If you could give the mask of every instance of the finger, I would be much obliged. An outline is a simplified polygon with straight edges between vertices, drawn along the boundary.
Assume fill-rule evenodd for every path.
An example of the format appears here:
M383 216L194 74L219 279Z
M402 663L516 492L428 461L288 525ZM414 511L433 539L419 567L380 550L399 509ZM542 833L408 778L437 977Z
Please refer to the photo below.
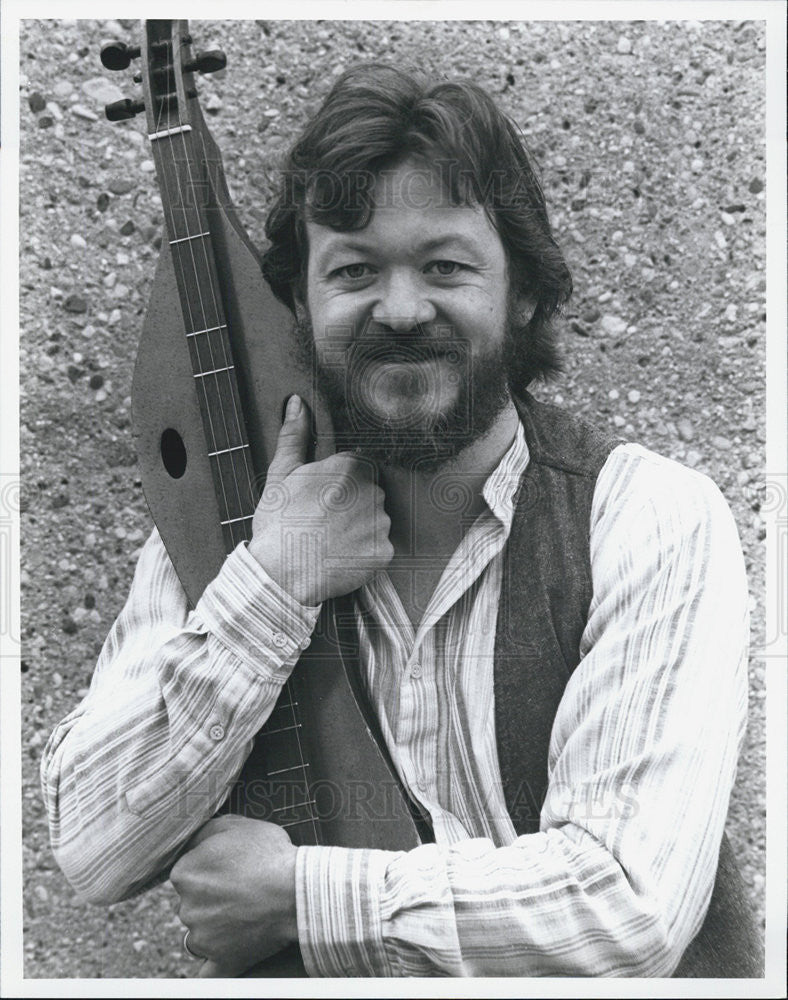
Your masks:
M366 456L350 450L341 450L334 453L333 459L340 464L346 465L373 478L377 473L378 467L375 461Z
M224 964L220 962L215 962L211 960L207 960L202 965L198 973L198 977L203 978L231 978L235 977L245 970L232 964Z
M309 410L297 394L293 394L288 401L284 421L280 430L275 454L268 470L268 481L281 480L305 463L310 437L310 429Z
M330 480L340 481L341 477L348 477L358 488L365 489L370 485L377 486L379 481L378 472L374 464L369 462L366 458L347 451L342 451L334 454L319 464L323 480L328 485Z

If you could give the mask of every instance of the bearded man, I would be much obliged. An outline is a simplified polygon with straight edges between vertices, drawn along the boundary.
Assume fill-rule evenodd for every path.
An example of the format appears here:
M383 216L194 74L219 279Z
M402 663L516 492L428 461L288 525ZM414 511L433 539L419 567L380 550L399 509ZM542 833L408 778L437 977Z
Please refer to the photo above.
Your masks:
M528 395L526 385L558 368L550 320L571 293L571 278L549 225L542 193L519 133L481 89L469 83L431 83L386 66L370 65L342 75L291 153L267 228L266 278L296 317L299 343L335 422L337 454L309 463L310 412L302 399L291 397L250 540L232 552L192 613L157 533L142 552L128 601L106 642L90 694L53 734L42 766L57 858L76 888L97 902L123 898L170 868L190 953L203 959L202 976L234 976L297 941L308 973L321 976L504 975L757 975L750 930L723 831L746 712L747 592L741 551L730 511L710 480L633 444L623 444ZM309 638L323 602L352 594L364 694L399 780L428 825L430 841L407 851L295 845L279 825L237 816L213 818ZM319 562L284 543L290 523L321 523L323 556ZM540 808L535 816L517 806L521 788L529 787ZM326 483L353 499L325 511ZM197 787L179 780L183 772L220 778Z

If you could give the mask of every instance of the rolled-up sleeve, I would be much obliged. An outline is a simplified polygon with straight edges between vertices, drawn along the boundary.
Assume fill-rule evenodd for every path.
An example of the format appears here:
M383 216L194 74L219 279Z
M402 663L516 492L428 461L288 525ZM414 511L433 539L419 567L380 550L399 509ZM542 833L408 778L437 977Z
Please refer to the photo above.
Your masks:
M110 901L125 897L147 883L173 860L180 846L220 806L248 755L254 735L267 718L302 649L308 644L319 610L298 604L267 575L242 543L228 557L192 612L159 536L154 529L140 556L128 600L105 641L89 690L82 703L55 728L43 755L41 773L54 856L75 888L89 900Z

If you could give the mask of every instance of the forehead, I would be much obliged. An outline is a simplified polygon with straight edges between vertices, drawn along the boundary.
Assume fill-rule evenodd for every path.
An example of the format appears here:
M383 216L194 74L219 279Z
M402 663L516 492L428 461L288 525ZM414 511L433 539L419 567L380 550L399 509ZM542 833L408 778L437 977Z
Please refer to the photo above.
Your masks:
M421 210L427 208L433 210L442 210L460 207L452 203L450 196L437 170L423 162L413 159L408 159L402 163L382 170L375 175L372 193L372 199L376 212L399 211L410 209Z
M310 221L306 222L311 260L350 248L373 248L380 252L438 248L442 245L457 245L460 249L486 257L499 257L504 253L501 241L485 210L478 204L454 205L438 174L427 166L413 161L407 161L399 166L381 171L375 178L371 201L372 211L368 224L361 229L341 231Z

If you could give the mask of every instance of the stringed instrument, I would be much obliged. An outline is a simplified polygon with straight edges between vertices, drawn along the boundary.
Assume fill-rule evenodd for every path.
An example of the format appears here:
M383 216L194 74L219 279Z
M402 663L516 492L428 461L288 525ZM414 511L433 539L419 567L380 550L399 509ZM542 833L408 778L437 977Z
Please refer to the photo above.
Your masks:
M285 401L295 391L309 403L314 421L314 459L325 457L334 451L330 421L307 372L298 367L292 315L276 299L261 274L259 258L232 205L219 152L205 124L197 99L194 74L221 70L227 61L220 51L193 54L187 21L146 20L139 47L116 41L102 48L102 63L117 71L141 57L144 101L122 100L106 107L109 120L129 119L144 109L162 201L166 231L138 353L132 395L135 439L143 491L160 534L192 606L221 568L225 556L251 535L252 519L276 445ZM357 669L352 601L326 601L310 645L298 662L227 800L225 809L283 825L296 845L329 845L406 850L418 844L427 832L393 770L361 690ZM295 947L255 967L247 976L289 976L306 974Z

